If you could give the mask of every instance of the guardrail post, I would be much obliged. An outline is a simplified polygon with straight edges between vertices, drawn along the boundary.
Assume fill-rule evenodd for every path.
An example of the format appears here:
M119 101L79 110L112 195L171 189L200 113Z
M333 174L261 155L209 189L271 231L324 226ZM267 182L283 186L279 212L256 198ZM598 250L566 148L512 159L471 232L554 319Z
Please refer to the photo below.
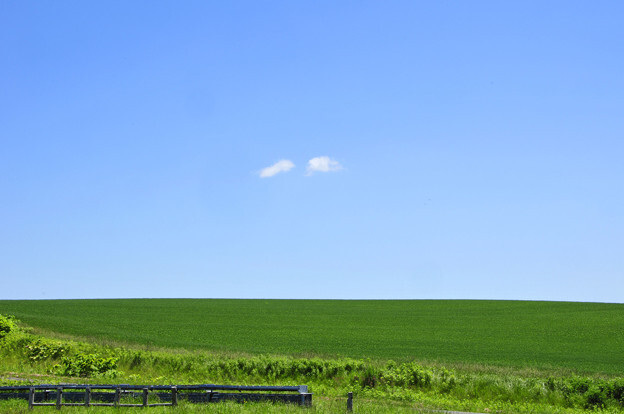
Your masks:
M353 410L353 392L349 392L348 394L347 405L347 410L348 412L352 412Z
M85 406L88 407L90 406L91 402L91 389L90 387L86 387L85 394L86 392L85 399Z
M115 407L118 408L120 403L121 390L118 386L115 391L114 404Z
M31 387L29 391L29 408L31 411L34 407L34 397L35 391L33 387Z
M148 388L143 388L143 407L147 407L148 405Z
M172 396L172 406L177 406L177 388L178 387L174 386L171 388Z
M60 410L62 405L62 397L63 389L62 387L58 387L57 390L56 406L57 410Z

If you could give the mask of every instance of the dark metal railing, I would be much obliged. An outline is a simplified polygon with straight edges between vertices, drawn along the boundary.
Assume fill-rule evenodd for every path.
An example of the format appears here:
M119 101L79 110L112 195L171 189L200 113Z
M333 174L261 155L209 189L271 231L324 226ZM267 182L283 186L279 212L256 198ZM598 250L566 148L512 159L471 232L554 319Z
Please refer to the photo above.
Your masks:
M30 409L39 406L55 406L58 410L63 406L93 406L138 407L176 406L180 398L195 403L208 403L228 400L241 401L261 401L266 400L293 403L304 406L311 406L312 396L306 385L294 386L253 386L208 384L190 385L135 385L121 384L117 385L101 384L43 384L41 385L7 386L0 386L0 399L6 399L15 398L28 399ZM160 402L156 403L149 403L150 393L153 400L156 396ZM128 403L128 399L141 399L140 403Z

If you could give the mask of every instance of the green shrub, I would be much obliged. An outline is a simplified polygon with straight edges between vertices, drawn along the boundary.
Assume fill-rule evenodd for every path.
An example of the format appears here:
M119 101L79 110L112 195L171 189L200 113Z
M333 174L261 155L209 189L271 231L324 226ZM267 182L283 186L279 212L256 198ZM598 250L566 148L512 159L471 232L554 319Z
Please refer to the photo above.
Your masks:
M360 385L365 388L373 388L377 385L379 381L380 373L375 368L371 366L367 366L363 374L361 379L359 379ZM356 381L358 378L356 376Z
M591 409L604 408L605 406L604 396L599 388L595 387L596 386L591 386L584 394L585 400L584 408Z
M57 365L56 370L58 374L68 376L80 376L85 377L100 374L113 374L116 369L118 361L118 358L112 357L102 357L97 354L86 354L80 353L75 355L62 357L60 365Z
M43 338L36 338L25 346L28 357L30 361L35 362L48 359L57 359L67 354L70 350L70 346L61 342Z
M558 387L557 386L556 380L552 377L548 377L544 384L545 389L551 392L555 391Z
M589 389L591 385L591 380L587 378L583 378L575 377L577 378L573 378L569 381L570 391L573 392L580 394L585 394Z
M439 385L439 390L444 393L450 392L457 384L457 380L454 372L450 370L443 368L438 368L435 373L437 378L436 380Z
M426 369L419 365L414 363L406 363L401 365L389 364L386 370L381 373L382 381L391 385L400 386L428 387L431 384L432 376L431 370Z
M617 402L622 406L624 406L624 379L618 379L610 382L606 387L606 393L608 397L613 399Z
M6 336L10 332L15 330L17 326L15 320L14 316L10 316L0 315L0 339Z

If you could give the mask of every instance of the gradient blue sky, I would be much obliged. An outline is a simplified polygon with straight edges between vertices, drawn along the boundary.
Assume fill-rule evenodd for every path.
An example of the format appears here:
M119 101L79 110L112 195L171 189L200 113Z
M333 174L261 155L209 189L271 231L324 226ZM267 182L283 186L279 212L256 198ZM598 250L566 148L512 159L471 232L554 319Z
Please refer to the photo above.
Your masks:
M478 298L624 302L624 3L620 1L181 1L19 1L0 1L0 298L200 297L265 298ZM308 170L309 160L328 156L334 171ZM295 166L274 175L260 173L283 159Z

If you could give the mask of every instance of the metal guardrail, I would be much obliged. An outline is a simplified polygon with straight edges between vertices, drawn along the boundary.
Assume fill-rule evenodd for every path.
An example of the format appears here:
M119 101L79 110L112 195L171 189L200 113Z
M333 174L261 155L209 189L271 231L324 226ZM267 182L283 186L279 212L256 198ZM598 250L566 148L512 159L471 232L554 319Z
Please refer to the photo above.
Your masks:
M7 386L0 386L0 399L8 399L15 398L28 399L30 409L39 406L55 406L58 410L63 406L88 406L139 407L176 406L180 398L195 403L209 403L229 400L240 401L277 401L297 404L303 406L310 406L312 402L312 396L306 385L292 386L246 386L209 384L189 385L135 385L121 384L117 385L103 384L43 384L41 385ZM129 399L140 399L141 403L127 403ZM152 399L157 398L161 402L155 403L149 401L151 393Z

